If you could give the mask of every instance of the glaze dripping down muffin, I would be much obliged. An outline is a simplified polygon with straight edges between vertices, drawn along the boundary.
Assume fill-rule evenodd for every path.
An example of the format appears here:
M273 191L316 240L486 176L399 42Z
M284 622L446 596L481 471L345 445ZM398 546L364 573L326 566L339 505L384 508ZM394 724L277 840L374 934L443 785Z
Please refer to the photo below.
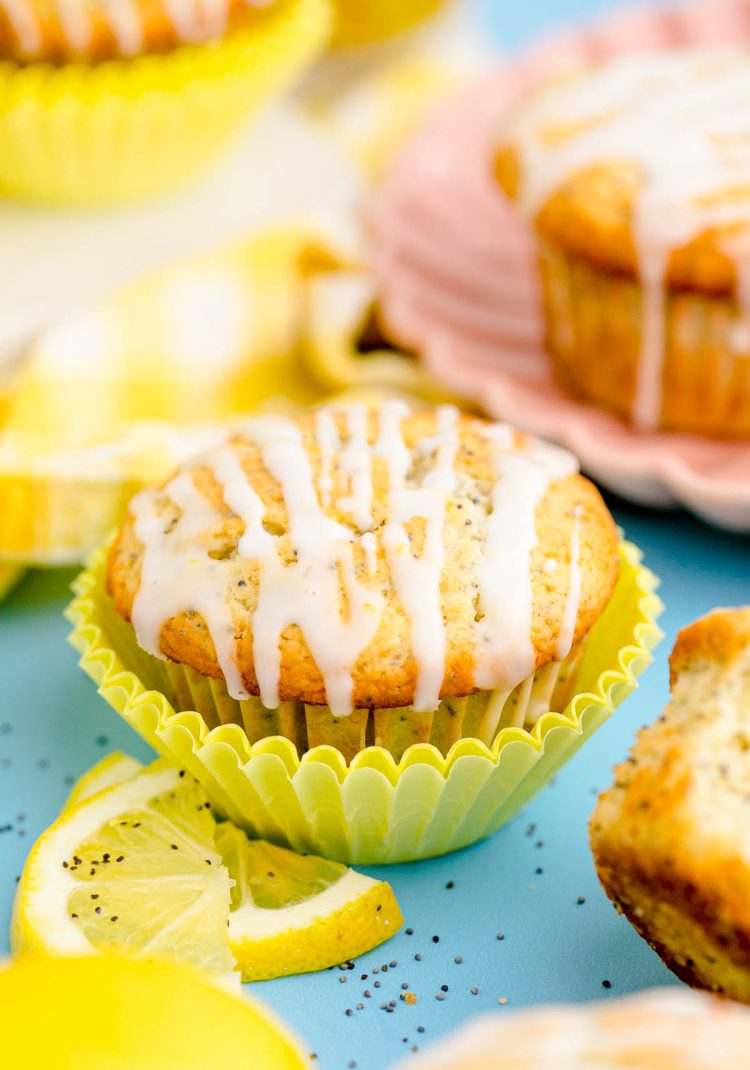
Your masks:
M563 696L586 637L610 599L618 573L617 533L596 489L579 475L571 454L448 407L413 412L401 402L389 402L374 410L358 404L320 410L296 418L266 417L250 421L218 449L195 458L162 487L139 495L110 554L109 583L117 611L133 625L140 647L183 668L174 677L193 682L192 702L208 686L253 739L275 734L289 735L301 750L327 741L350 756L371 742L387 746L398 756L413 742L432 742L445 752L464 734L490 742L504 724L530 725Z
M537 229L548 346L557 376L572 392L615 411L642 430L667 429L738 438L750 438L750 120L744 103L750 90L750 53L708 49L632 54L552 84L530 97L502 129L496 167L499 182Z
M145 52L163 52L182 44L207 42L221 38L229 30L242 27L258 16L260 10L283 0L103 0L0 0L0 58L20 63L39 61L58 63L79 59L98 61L116 57L129 57Z

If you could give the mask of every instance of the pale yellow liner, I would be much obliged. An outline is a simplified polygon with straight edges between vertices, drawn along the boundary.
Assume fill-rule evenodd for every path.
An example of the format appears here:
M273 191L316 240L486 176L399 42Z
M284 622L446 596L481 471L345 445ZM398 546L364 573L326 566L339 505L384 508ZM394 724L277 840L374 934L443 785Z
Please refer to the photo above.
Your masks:
M279 0L246 27L229 32L220 42L179 47L167 53L92 64L70 63L55 67L38 62L23 66L9 62L0 62L0 193L26 199L83 206L152 196L191 182L213 163L250 114L282 92L321 50L331 30L330 0Z
M656 621L662 609L655 576L641 564L641 553L633 544L621 543L621 575L610 604L590 633L573 685L575 693L563 712L548 712L538 719L532 731L517 727L502 728L491 746L467 737L453 744L446 758L431 743L411 746L398 763L384 747L366 747L348 765L341 753L329 746L314 747L300 759L292 741L274 736L251 744L241 726L232 723L210 729L197 711L176 712L162 691L170 688L165 664L138 649L130 627L117 615L105 590L106 550L99 550L75 583L76 596L66 612L74 627L69 639L81 655L80 666L98 685L101 696L155 749L189 771L201 782L215 805L224 815L256 836L350 863L371 864L414 860L448 853L490 835L517 813L636 687L636 678L652 660L651 652L662 636Z

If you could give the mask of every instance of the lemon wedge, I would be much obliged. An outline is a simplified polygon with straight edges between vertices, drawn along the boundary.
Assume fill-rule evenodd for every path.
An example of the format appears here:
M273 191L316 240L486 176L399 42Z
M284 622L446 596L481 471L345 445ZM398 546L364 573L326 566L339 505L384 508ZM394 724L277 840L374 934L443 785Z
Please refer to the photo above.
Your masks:
M160 760L131 778L86 799L64 813L37 841L26 863L17 894L12 927L13 951L41 950L55 954L78 954L99 951L119 951L145 958L177 958L218 975L230 974L234 965L226 934L230 900L230 877L214 847L215 821L200 785L191 778Z
M266 1010L252 1000L227 993L198 971L171 963L128 959L113 955L68 958L31 955L0 967L0 1026L3 1066L65 1070L203 1070L250 1067L254 1070L303 1070L308 1064L297 1041Z
M232 910L229 920L229 941L244 981L254 981L327 968L358 956L384 942L402 926L404 920L391 887L339 864L314 856L303 856L264 841L248 839L242 831L228 823L218 826L216 845L233 879Z
M391 887L322 857L300 855L261 840L251 840L230 822L217 822L202 788L192 777L160 760L146 767L119 752L95 765L74 787L62 815L35 843L23 872L16 896L11 937L15 953L37 950L64 955L114 951L145 959L171 958L186 962L227 980L236 969L246 982L321 969L349 960L382 943L404 922Z

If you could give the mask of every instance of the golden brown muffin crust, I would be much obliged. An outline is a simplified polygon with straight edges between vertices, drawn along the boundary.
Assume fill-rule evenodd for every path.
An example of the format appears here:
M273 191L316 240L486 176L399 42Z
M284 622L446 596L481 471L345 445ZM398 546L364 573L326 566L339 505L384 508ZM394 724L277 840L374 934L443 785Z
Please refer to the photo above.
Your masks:
M167 0L121 0L120 12L123 30L112 16L112 9L98 0L76 0L66 17L65 6L68 0L1 0L0 5L0 58L20 63L41 62L59 64L77 60L96 62L146 53L163 53L185 43L203 43L221 37L224 33L263 18L265 5L254 3L250 0L225 0L224 19L211 17L210 8L189 0L181 0L185 26L179 24ZM275 7L287 0L271 0ZM137 48L132 49L132 41L137 41Z
M746 856L747 802L750 792L750 608L716 610L680 632L671 659L672 699L661 718L640 733L629 758L615 769L615 784L601 795L590 823L591 843L600 880L613 902L677 974L688 982L750 1003L750 864Z
M538 506L535 521L538 544L532 551L531 581L533 590L532 639L538 668L553 660L569 584L571 536L577 512L580 516L581 597L575 626L574 643L586 636L610 599L618 573L618 537L612 518L592 484L575 473L551 485ZM446 635L446 660L441 696L465 696L475 690L474 671L476 666L475 629L478 553L484 537L494 476L491 444L485 434L486 422L460 415L457 426L460 445L455 464L459 485L448 501L444 531L445 560L440 583L441 606ZM399 603L382 546L377 542L377 574L369 576L361 543L354 552L358 580L383 592L384 609L378 630L354 667L354 706L364 708L409 706L413 701L418 667L410 645L410 621ZM193 469L193 483L221 513L221 527L214 532L212 555L224 559L238 648L238 662L247 691L257 696L259 689L253 662L252 621L258 594L258 565L235 554L244 525L225 504L213 473L198 462ZM289 562L295 553L287 532L287 512L280 485L263 464L260 447L240 433L231 439L231 446L266 510L264 527L275 536L279 553ZM182 613L166 621L161 632L161 651L168 657L213 678L222 676L204 620L196 613ZM280 643L281 658L280 699L326 704L322 677L296 624L284 630ZM139 585L143 548L136 536L132 515L125 523L111 550L108 583L118 612L129 621ZM437 430L435 411L412 412L402 423L403 440L412 452L415 475L425 461L415 446ZM388 483L385 461L373 459L373 515L377 532L386 520ZM321 453L315 437L315 414L296 417L317 483L321 473ZM331 503L348 493L349 485L337 459L332 472ZM360 537L350 515L331 504L325 509L327 516L350 528L357 543ZM407 525L415 554L421 554L425 522L416 518ZM178 514L165 496L160 501L166 526ZM369 412L369 441L377 439L379 415ZM341 436L349 435L344 415L335 415ZM545 558L554 558L559 565L553 573L544 569Z

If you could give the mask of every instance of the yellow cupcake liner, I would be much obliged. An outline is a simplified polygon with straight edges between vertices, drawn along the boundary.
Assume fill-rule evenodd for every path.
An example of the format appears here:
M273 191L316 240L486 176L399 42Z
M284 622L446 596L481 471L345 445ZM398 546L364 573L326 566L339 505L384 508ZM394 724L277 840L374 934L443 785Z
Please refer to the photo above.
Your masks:
M446 6L447 0L335 0L334 7L335 13L334 46L343 47L357 46L389 38L413 27L435 15Z
M645 669L662 634L656 622L662 609L655 575L641 564L642 554L633 544L621 543L621 574L611 602L590 633L573 682L573 695L563 712L546 712L531 729L504 727L490 746L471 737L458 740L444 757L434 745L422 743L409 747L398 763L384 747L368 746L349 763L331 746L317 746L300 757L292 741L278 736L251 743L241 725L226 724L211 729L197 711L176 711L163 692L172 691L165 663L139 650L130 627L117 615L105 590L106 548L96 552L75 584L76 597L66 612L74 627L69 639L80 654L80 666L97 683L101 696L156 750L190 772L202 783L217 810L252 834L292 847L349 863L374 864L409 861L442 855L493 834L527 803L636 687L637 676Z
M26 66L0 62L0 194L61 204L89 205L153 196L193 181L214 162L251 113L285 89L325 44L331 28L329 0L279 0L247 26L233 30L217 43L183 46L167 53L93 64L71 63L56 67L37 62Z

